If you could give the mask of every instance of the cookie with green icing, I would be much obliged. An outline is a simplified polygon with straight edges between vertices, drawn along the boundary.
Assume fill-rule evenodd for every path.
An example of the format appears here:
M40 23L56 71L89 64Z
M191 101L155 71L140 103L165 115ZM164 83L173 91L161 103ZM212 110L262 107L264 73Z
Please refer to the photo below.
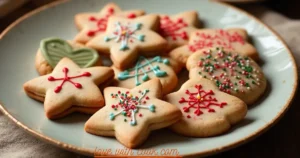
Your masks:
M120 87L129 88L133 88L147 81L152 79L157 78L159 79L162 85L162 94L166 94L170 92L176 87L178 79L176 73L179 69L177 64L172 60L166 57L157 56L152 58L147 58L143 56L140 56L135 64L135 65L128 69L124 70L120 70L115 67L113 67L113 69L115 73L115 80L114 85Z
M205 78L213 81L220 90L227 93L235 96L239 98L248 104L254 103L264 92L266 88L266 80L262 71L257 63L249 57L241 55L233 51L226 49L226 50L219 48L214 48L212 49L203 49L196 52L188 58L187 63L187 68L189 71L189 77L194 79L195 78Z
M54 68L57 64L62 58L66 57L70 59L75 63L82 68L85 68L93 66L100 66L101 64L100 58L97 52L93 49L88 48L81 44L73 42L70 42L62 39L56 38L49 38L41 41L39 50L38 50L35 63L36 68L40 75L43 75L51 73Z

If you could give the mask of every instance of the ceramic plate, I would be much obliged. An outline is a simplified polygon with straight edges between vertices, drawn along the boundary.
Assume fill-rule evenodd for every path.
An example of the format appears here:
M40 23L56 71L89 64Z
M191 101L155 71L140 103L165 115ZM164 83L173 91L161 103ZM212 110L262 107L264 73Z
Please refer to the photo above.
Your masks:
M137 0L111 0L125 9L144 9L149 13L155 13L174 14L182 11L193 10L198 10L205 27L214 28L220 28L241 27L247 29L254 45L258 50L262 60L261 65L268 81L268 88L264 96L254 105L249 108L249 112L243 122L236 126L226 134L220 136L208 138L190 138L177 135L165 129L154 132L141 148L142 149L154 148L160 155L164 149L176 149L180 154L185 156L198 155L207 155L226 150L241 144L260 134L271 126L282 116L289 106L297 87L297 73L295 63L292 55L290 51L279 37L265 25L246 13L232 7L220 3L202 0L190 0L187 2L180 0L149 0L145 1ZM1 108L4 113L20 126L34 135L63 148L83 154L93 155L95 148L100 149L110 149L113 151L124 148L121 144L113 138L101 137L96 136L86 133L83 129L84 123L90 116L79 114L74 114L59 120L53 121L48 120L45 116L42 104L26 96L22 88L23 83L38 76L34 66L35 54L41 39L53 36L60 37L66 39L71 39L76 35L77 31L73 21L73 17L76 13L94 11L99 11L109 0L91 0L87 1L79 0L74 0L66 3L57 2L27 15L16 22L1 34L0 47L0 72L1 76L0 91Z

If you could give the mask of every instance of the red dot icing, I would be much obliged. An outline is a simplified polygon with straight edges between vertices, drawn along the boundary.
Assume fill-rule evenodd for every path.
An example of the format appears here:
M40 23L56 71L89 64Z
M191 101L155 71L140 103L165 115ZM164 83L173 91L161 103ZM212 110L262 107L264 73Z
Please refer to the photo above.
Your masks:
M64 72L64 77L60 78L56 78L52 76L50 76L48 77L48 81L53 82L53 81L57 81L61 80L62 81L60 85L55 88L54 91L55 93L59 93L62 90L64 83L69 82L75 86L76 88L81 89L82 87L83 86L79 83L73 82L72 79L77 78L86 77L90 77L91 75L92 74L88 72L84 72L83 74L75 76L68 76L69 69L65 67L62 71Z
M187 89L185 93L189 96L188 97L187 99L183 97L179 100L179 103L182 104L187 104L187 106L184 106L182 109L183 112L187 113L189 113L191 109L196 109L192 112L197 116L199 116L204 113L203 112L202 110L205 109L209 112L215 112L215 110L210 106L216 106L222 108L224 108L222 107L228 104L225 102L218 103L217 99L213 97L214 93L212 90L208 91L205 91L203 90L201 85L195 85L196 92L191 92L188 90ZM190 114L188 114L187 117L187 118L191 118Z

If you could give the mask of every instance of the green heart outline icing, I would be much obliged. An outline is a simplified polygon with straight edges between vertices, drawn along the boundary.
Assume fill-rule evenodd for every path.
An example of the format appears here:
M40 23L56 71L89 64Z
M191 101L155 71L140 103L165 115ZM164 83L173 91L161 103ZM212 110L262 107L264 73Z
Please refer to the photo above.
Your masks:
M79 67L84 68L92 66L98 61L99 57L98 53L93 49L87 48L81 48L74 50L73 49L71 45L66 41L62 39L56 38L49 38L41 41L40 45L40 49L42 54L46 60L51 66L53 69L62 58L67 57L69 58L76 63Z

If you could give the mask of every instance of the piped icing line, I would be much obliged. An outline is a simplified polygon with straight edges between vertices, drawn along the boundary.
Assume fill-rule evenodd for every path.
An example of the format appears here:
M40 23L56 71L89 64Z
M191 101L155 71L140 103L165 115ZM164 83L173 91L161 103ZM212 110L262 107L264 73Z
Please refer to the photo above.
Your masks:
M193 87L197 89L196 90L195 92L191 92L188 90L186 90L185 94L189 95L188 96L187 98L183 97L178 101L181 104L185 104L187 103L188 105L183 107L182 110L183 112L187 113L191 112L190 111L190 109L195 109L193 113L197 116L199 116L203 114L203 110L201 109L207 109L208 112L211 113L216 111L210 106L220 107L218 108L224 108L222 107L228 104L225 102L223 102L219 103L217 99L213 97L214 93L212 90L206 91L202 89L202 85L196 85ZM191 118L191 117L188 113L187 117L187 118Z
M124 51L130 48L128 47L129 42L133 42L134 41L133 39L137 40L141 42L144 42L145 35L137 35L136 32L142 29L142 23L138 23L134 25L130 25L129 22L127 25L123 25L119 22L116 22L115 27L116 28L115 30L111 36L105 36L104 39L105 42L108 42L114 39L114 41L118 43L121 42L120 50Z
M48 77L48 81L53 82L58 81L62 81L60 85L55 88L54 91L55 93L59 93L62 90L64 83L69 82L74 85L77 89L81 89L82 87L83 86L79 83L73 82L72 79L84 77L90 77L91 75L91 73L87 72L82 73L81 75L73 76L68 76L69 69L66 67L62 70L64 73L64 77L60 78L56 78L52 76L50 76Z
M139 91L139 92L141 95L140 97L136 96L134 96L128 91L125 93L121 93L119 90L117 94L113 94L112 92L111 97L119 100L117 105L111 105L111 106L114 110L118 110L119 107L122 108L121 110L115 113L110 113L109 118L110 120L114 120L115 118L121 114L125 117L124 122L128 122L127 121L126 117L128 117L132 120L130 120L130 124L133 126L137 125L136 117L136 113L138 113L140 108L143 109L147 109L152 112L155 112L155 107L153 104L147 105L146 106L147 101L145 101L151 99L147 96L146 96L149 91L150 90L144 90L143 92ZM142 113L140 113L139 116L142 117Z
M149 78L148 73L152 72L154 73L156 77L163 77L167 75L167 72L160 69L158 65L153 65L154 62L163 63L167 65L169 65L169 60L167 59L163 59L159 56L157 56L149 60L146 58L142 56L140 56L134 68L131 68L122 72L121 71L118 75L118 79L120 80L124 80L135 77L135 82L136 86L140 85L139 76L143 75L142 79L143 81L147 81ZM145 66L146 67L149 66L149 70L145 70ZM134 74L130 74L130 72L134 72ZM142 63L143 62L145 63Z

